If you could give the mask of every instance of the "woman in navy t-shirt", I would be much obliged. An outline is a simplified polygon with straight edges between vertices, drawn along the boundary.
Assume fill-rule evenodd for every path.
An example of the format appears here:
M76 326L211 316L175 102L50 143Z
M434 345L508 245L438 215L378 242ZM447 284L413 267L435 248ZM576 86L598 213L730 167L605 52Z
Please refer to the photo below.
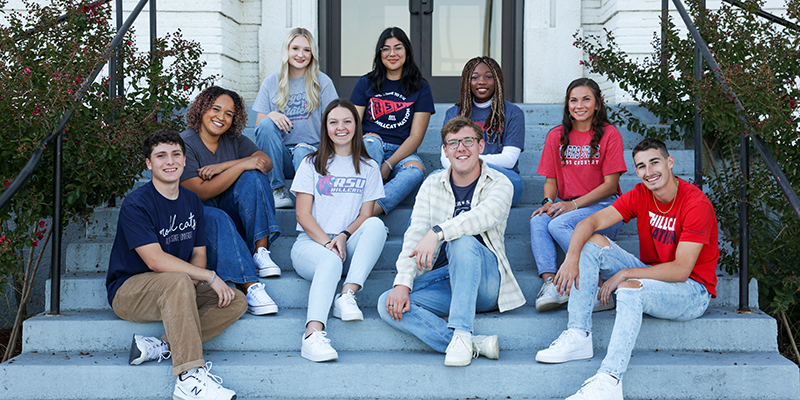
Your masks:
M431 90L415 62L410 41L402 29L393 26L383 31L376 45L373 70L359 79L350 97L362 117L365 146L370 156L381 164L381 174L385 183L385 198L378 200L375 205L373 215L390 212L406 197L419 187L424 177L424 167L421 160L415 153L423 139L431 116L435 111Z

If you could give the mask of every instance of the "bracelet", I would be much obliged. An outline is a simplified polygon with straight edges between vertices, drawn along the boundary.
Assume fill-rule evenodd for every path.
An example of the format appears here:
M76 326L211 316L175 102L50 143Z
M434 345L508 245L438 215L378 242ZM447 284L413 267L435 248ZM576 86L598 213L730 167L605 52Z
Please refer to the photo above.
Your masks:
M345 234L346 236L346 240L349 240L350 236L351 238L351 233L346 230L344 230L338 234Z
M331 240L330 240L323 245L325 247L333 241Z
M393 170L393 166L387 161L389 160L385 160L384 163L387 164L390 168L390 170Z
M211 279L207 281L206 280L206 284L209 286L212 285L215 281L217 277L216 271L212 270L211 271L213 275Z
M575 199L572 200L572 201L574 204L576 208L574 209L577 210L579 208Z

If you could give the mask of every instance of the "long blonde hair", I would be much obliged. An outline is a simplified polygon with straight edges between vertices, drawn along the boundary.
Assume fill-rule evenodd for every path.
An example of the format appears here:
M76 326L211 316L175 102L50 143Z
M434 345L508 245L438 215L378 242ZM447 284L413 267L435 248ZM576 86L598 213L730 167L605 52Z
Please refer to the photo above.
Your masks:
M311 48L312 57L305 70L305 89L307 101L306 113L310 113L319 107L319 99L321 88L318 79L319 70L318 53L318 48L313 36L307 29L298 27L291 30L285 40L281 52L281 66L278 78L278 94L276 104L276 108L284 113L289 100L289 55L288 48L291 42L298 36L304 36L308 41Z

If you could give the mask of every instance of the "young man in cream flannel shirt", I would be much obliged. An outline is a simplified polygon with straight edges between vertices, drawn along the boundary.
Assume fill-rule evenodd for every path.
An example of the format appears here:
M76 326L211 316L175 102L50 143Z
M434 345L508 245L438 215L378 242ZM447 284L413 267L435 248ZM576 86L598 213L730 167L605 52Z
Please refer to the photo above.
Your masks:
M504 312L524 305L525 299L514 277L505 253L504 235L513 193L513 185L503 174L488 167L478 158L484 148L481 128L467 118L457 117L447 122L442 129L443 146L451 165L448 169L430 175L423 183L416 197L409 227L405 233L403 247L396 264L397 274L393 289L384 293L378 301L378 310L383 320L398 329L416 336L437 351L446 353L445 366L465 366L470 364L473 354L495 359L499 357L498 336L472 336L475 313L497 310Z

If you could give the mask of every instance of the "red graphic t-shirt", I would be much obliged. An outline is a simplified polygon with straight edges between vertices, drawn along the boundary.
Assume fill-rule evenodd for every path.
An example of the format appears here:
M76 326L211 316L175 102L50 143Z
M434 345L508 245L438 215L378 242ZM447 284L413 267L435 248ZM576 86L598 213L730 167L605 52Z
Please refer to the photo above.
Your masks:
M700 189L678 177L679 182L677 197L673 205L659 203L657 209L652 192L642 183L638 183L634 189L624 194L611 205L620 213L626 223L636 217L640 245L640 260L647 265L655 265L675 260L678 243L682 241L703 244L702 248L690 277L704 285L713 298L717 296L715 288L717 281L716 272L719 255L717 221L714 209L710 201ZM663 213L658 209L670 211Z

